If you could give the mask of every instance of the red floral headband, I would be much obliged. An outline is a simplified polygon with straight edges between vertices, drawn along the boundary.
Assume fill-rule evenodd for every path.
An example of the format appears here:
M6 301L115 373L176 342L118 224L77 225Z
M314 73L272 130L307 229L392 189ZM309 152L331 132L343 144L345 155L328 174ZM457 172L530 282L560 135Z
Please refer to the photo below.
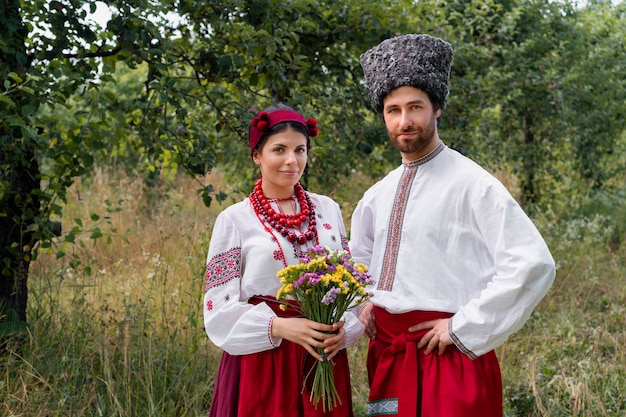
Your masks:
M301 114L295 111L289 110L278 110L270 113L263 111L259 112L251 121L250 125L251 125L249 137L251 153L265 133L271 129L274 126L282 122L290 121L299 123L305 126L310 137L316 137L318 134L317 120L313 118L309 118L305 120Z

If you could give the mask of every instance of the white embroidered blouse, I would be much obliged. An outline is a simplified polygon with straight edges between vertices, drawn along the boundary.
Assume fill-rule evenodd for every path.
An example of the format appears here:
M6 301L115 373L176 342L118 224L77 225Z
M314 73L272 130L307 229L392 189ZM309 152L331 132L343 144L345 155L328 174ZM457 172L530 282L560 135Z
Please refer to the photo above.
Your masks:
M310 241L300 247L291 243L268 225L264 226L256 215L250 200L246 199L227 208L219 214L215 221L207 257L204 294L204 324L207 335L215 345L233 355L252 354L279 346L282 340L270 337L269 330L271 319L277 315L265 302L253 306L246 301L256 295L275 297L280 285L277 272L286 265L298 263L299 251L313 245ZM328 197L308 192L315 209L319 244L334 250L348 250L345 228L338 203ZM345 313L346 346L352 345L363 333L363 327L354 313Z

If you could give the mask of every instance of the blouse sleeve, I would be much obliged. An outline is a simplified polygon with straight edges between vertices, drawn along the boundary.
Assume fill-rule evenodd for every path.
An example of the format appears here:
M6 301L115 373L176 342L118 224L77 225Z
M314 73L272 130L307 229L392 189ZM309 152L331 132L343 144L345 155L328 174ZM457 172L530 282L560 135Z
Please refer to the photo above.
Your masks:
M346 333L345 348L349 347L355 344L364 333L365 328L358 318L358 310L354 308L345 313L343 317L344 323L344 328Z
M233 355L249 354L271 349L279 345L282 339L271 338L270 330L271 322L276 315L264 302L254 306L245 300L240 300L240 291L241 277L243 265L241 237L235 221L229 216L227 209L217 217L212 234L207 259L203 303L204 321L205 331L212 342L218 347Z
M482 355L505 341L507 337L522 327L536 306L549 290L555 278L555 266L554 261L544 240L529 218L501 184L486 180L473 194L474 208L473 212L478 233L483 236L495 263L495 273L487 287L481 292L479 297L471 300L454 315L449 328L453 340L459 349L472 358Z
M352 256L355 261L364 264L369 267L371 263L371 259L372 255L374 238L373 233L374 218L370 208L363 197L358 203L351 217L351 233L349 245Z

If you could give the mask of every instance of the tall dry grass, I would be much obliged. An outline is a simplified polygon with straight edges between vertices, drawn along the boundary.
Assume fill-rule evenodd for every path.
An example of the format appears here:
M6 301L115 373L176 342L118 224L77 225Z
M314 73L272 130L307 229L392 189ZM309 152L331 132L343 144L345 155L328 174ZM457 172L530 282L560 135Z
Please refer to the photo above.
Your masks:
M62 220L64 231L68 231L76 224L74 219L81 218L86 228L99 227L104 236L94 242L87 233L78 237L75 245L61 243L50 251L41 253L30 270L29 335L25 345L5 357L0 388L6 397L0 410L2 416L188 416L205 415L211 397L213 376L220 353L209 344L203 330L201 304L204 262L213 220L220 207L206 209L196 196L197 182L181 178L169 184L146 191L140 180L98 171L94 176L74 186ZM73 252L83 264L76 269L69 267ZM55 254L58 249L68 251L67 257L56 259ZM82 272L84 266L91 266L91 276Z
M79 236L75 245L58 244L58 248L41 252L30 273L29 332L24 344L5 353L0 359L0 416L205 416L210 402L213 379L220 353L204 335L201 303L204 266L213 220L222 207L215 203L210 209L205 208L196 194L197 182L181 176L158 187L146 189L141 181L116 173L98 171L90 178L74 185L62 221L65 232L76 224L74 218L82 218L87 229L99 227L105 236L93 242L87 233ZM526 325L497 350L504 375L505 416L626 416L625 306L626 302L626 245L614 225L626 220L626 214L601 215L602 209L585 211L572 205L571 210L581 210L581 216L545 213L535 219L552 250L558 266L556 283ZM365 370L366 339L350 349L355 415L365 417L368 388ZM341 203L348 226L350 212L368 182L363 178L347 180L334 197ZM71 268L72 253L83 263L76 269ZM218 174L204 180L218 185L222 180ZM69 254L57 260L55 253L61 247ZM91 266L91 276L82 272L85 265Z

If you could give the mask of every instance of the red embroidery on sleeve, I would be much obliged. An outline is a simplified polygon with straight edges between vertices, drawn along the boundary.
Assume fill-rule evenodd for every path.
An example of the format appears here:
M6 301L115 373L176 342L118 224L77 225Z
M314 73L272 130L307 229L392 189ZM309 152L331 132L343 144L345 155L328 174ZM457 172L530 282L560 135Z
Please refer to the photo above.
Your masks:
M228 250L222 253L214 255L209 261L206 267L205 278L205 292L214 287L228 283L231 279L240 278L241 274L241 248L237 247Z

